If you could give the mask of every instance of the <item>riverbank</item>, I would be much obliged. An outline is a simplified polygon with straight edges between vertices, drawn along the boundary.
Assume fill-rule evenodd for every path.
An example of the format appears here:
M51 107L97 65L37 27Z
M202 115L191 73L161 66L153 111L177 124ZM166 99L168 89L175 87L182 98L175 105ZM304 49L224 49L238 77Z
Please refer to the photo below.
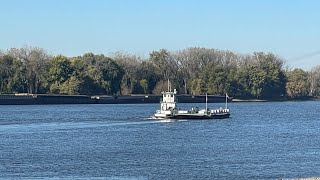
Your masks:
M46 104L132 104L155 103L159 103L162 96L150 95L138 95L116 96L100 95L96 96L76 95L63 95L41 94L9 94L7 95L0 95L0 105L23 105ZM186 95L178 95L177 97L179 103L206 103L206 96L202 95L198 96ZM225 96L217 96L209 95L207 98L208 103L220 103L225 102ZM228 101L231 102L233 98L228 98Z
M319 98L315 98L312 96L302 96L304 97L295 98L285 97L269 99L246 99L234 98L233 97L232 102L276 102L293 101L318 101L320 100Z
M268 100L253 99L234 99L231 101L236 102L267 102Z

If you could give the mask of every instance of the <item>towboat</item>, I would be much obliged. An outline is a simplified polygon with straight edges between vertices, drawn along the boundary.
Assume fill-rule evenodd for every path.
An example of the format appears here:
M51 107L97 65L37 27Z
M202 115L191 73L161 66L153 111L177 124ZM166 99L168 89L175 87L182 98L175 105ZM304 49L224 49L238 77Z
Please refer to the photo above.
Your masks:
M226 93L226 103L225 108L220 107L219 109L208 109L207 102L207 94L206 97L206 108L204 109L192 108L188 110L182 110L177 107L177 103L176 96L177 92L175 88L172 92L170 83L168 80L168 91L162 92L162 99L160 103L160 109L156 111L156 112L152 117L152 118L159 119L220 119L229 118L230 116L230 110L227 105L228 101L228 97Z

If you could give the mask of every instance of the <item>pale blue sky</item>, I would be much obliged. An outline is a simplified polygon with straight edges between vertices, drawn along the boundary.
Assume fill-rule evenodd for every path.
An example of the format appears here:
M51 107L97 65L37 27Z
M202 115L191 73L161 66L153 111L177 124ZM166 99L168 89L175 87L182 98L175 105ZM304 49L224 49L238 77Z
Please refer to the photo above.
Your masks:
M150 51L162 48L173 50L183 49L189 47L203 47L234 51L241 53L251 53L255 51L273 52L285 59L290 67L298 67L307 69L320 64L320 1L316 0L225 0L218 1L210 0L118 0L111 1L104 0L0 0L0 49L5 50L12 47L35 46L46 49L51 54L61 54L69 56L76 56L88 52L107 54L118 51L123 51L146 57ZM317 55L307 56L313 53Z

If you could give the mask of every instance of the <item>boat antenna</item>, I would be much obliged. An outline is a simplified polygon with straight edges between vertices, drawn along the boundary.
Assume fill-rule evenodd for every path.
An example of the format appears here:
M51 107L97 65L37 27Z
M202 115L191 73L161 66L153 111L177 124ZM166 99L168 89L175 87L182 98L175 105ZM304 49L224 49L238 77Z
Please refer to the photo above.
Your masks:
M225 104L225 108L228 109L227 102L229 97L227 93L226 92L226 97L225 95L226 100Z
M208 109L207 100L208 102L207 94L206 92L206 112L207 114Z
M171 84L169 78L168 81L168 91L171 92Z

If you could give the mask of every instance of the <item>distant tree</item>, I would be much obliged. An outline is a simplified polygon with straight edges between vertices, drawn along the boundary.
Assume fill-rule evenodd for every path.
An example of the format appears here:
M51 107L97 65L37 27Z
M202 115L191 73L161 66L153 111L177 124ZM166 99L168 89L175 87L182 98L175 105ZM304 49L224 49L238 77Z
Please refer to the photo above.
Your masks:
M240 90L236 94L241 97L256 98L268 99L273 98L278 98L285 94L285 90L286 80L285 73L283 69L283 61L271 53L266 54L261 52L257 52L252 55L243 56L242 61L240 62L235 80L239 83L231 83L237 88L232 88Z
M123 70L124 72L123 79L122 77L120 92L125 95L130 94L135 92L136 87L139 82L139 78L140 74L141 64L143 61L141 58L135 55L127 54L119 52L116 52L112 57L119 65Z
M13 65L14 73L12 77L9 80L8 85L7 83L8 90L10 89L12 93L22 93L27 92L28 86L28 82L25 75L26 73L26 68L21 61L17 60L14 60ZM41 91L44 93L45 93L45 91ZM44 81L46 81L45 79Z
M191 90L191 94L196 95L202 95L206 93L206 85L202 79L194 79L190 82Z
M124 72L120 65L110 58L103 55L95 55L91 53L87 53L89 54L86 54L82 57L87 64L87 75L92 79L99 89L95 88L97 93L102 94L115 94L119 92L122 79Z
M166 91L168 86L168 80L164 81L165 80L159 80L154 88L153 87L152 93L157 95L161 95L161 92Z
M285 91L286 81L285 73L283 69L284 62L273 54L271 53L266 54L262 52L258 52L260 53L254 53L254 54L258 61L258 66L260 70L260 74L262 72L264 81L261 87L261 93L260 97L269 99L270 98L277 98L281 96L281 95L285 95Z
M288 81L286 87L287 95L292 98L300 98L306 96L308 96L309 92L309 89L310 85L308 81L308 73L301 69L294 69L294 70L288 73Z
M200 48L194 47L196 48L188 48L177 52L174 57L176 61L177 67L177 72L178 76L183 85L184 93L188 93L189 91L196 92L198 91L192 88L199 88L195 86L196 83L195 79L201 79L208 93L221 94L231 91L231 83L236 81L234 79L235 75L237 66L236 61L238 60L238 56L231 52L218 50L214 49Z
M23 66L24 66L25 71L24 73L27 84L28 87L27 92L32 93L38 93L39 89L40 91L46 89L47 83L47 74L51 57L46 53L44 49L36 47L24 47L26 48L21 48L19 49L13 48L8 51L8 54L16 59L16 60L21 61Z
M148 81L146 79L142 79L141 81L140 79L140 86L142 87L144 95L145 94L149 93L148 92Z
M309 78L310 88L310 94L311 96L320 97L320 65L317 66L311 69Z
M149 55L149 60L159 69L156 71L160 72L161 78L163 80L174 79L176 78L175 73L176 75L177 68L174 60L172 56L168 50L164 49L160 49L159 51L152 51Z
M255 67L252 62L249 55L244 57L242 57L241 61L239 64L238 69L236 73L235 78L232 85L233 96L239 97L242 98L252 98L255 96L253 95L252 94L252 80L251 78Z
M49 71L49 81L51 85L50 87L50 91L53 93L60 93L61 91L60 87L61 87L63 83L67 81L73 74L74 73L74 69L71 64L71 62L67 57L61 55L54 57L53 60L52 59L51 64Z
M72 75L74 73L74 69L71 64L71 62L67 57L60 55L55 57L54 57L52 61L51 62L51 66L49 72L50 77L50 81L55 82L62 83L69 79Z
M62 83L60 87L59 88L60 93L64 94L75 95L79 94L81 86L82 81L78 79L74 76L71 76L69 79Z
M138 68L138 71L137 71L135 76L139 82L139 83L144 91L144 93L148 93L146 94L152 93L157 83L160 79L160 75L157 71L157 69L153 63L149 61L143 61ZM143 87L142 85L143 83ZM135 93L134 91L133 93Z
M226 93L227 89L226 90L227 79L227 75L225 70L221 64L217 64L211 63L205 67L203 72L201 74L202 80L203 78L206 85L206 92L210 94L222 95Z
M0 89L0 93L7 93L11 91L13 89L10 87L8 87L8 84L10 80L13 76L14 72L14 61L13 57L6 55L2 56L0 56Z
M182 83L183 88L180 88L184 90L183 92L184 94L188 94L189 90L188 86L189 84L189 80L191 75L190 75L192 70L189 67L190 62L189 61L188 51L186 50L181 50L183 51L178 51L173 55L177 65L178 69L177 70L178 75L179 73L179 78L178 78Z

